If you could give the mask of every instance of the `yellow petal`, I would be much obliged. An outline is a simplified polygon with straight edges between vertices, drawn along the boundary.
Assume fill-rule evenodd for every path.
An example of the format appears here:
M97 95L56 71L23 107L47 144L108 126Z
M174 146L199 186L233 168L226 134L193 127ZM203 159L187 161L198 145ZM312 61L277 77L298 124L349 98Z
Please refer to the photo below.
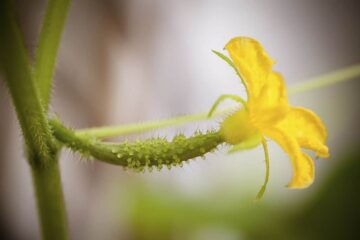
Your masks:
M315 151L318 156L323 157L329 157L329 152L328 148L325 143L327 136L327 132L325 127L320 118L313 112L307 109L299 107L291 107L289 112L284 119L277 124L277 127L283 131L285 131L290 135L296 138L296 140L301 147L309 149Z
M236 37L229 41L225 47L238 70L245 81L252 97L256 97L260 92L266 81L267 81L268 75L271 71L274 62L267 54L262 47L260 43L253 39L244 37Z
M279 73L272 71L273 60L269 57L259 42L253 39L241 37L237 37L229 41L225 48L228 50L230 56L245 82L249 91L249 109L249 113L255 125L273 125L275 122L284 117L287 112L288 103L285 84L283 78Z
M279 129L273 128L268 128L263 130L264 134L272 139L277 142L290 157L293 169L293 175L288 187L293 188L304 188L308 186L313 182L314 178L314 165L311 157L301 151L300 147L297 142L296 139L287 133Z
M260 128L274 125L276 123L287 115L289 106L288 107L288 103L284 81L280 73L272 72L268 76L268 80L263 87L259 94L256 98L251 98L248 104L248 106L250 117L256 126Z
M276 106L280 104L286 104L288 103L286 91L286 88L284 80L281 74L277 72L269 72L267 80L264 84L259 94L254 100L263 108L268 108Z
M314 163L311 157L305 153L302 153L300 158L297 161L299 165L298 166L301 170L294 173L294 175L291 181L288 185L289 188L303 188L307 187L313 183L314 179L314 174L315 170Z

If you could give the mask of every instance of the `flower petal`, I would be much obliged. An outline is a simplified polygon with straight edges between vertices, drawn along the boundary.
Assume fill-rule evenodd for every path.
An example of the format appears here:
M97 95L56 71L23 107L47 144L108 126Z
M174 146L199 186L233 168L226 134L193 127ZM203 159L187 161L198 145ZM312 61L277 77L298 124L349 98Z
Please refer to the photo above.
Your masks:
M291 107L289 112L284 119L277 124L277 127L282 130L295 137L299 145L304 148L310 149L316 152L317 155L321 157L329 157L329 152L328 148L325 143L327 136L327 132L325 127L320 118L313 112L307 109L300 107Z
M273 128L267 128L262 132L267 136L277 142L290 157L293 169L293 174L292 179L288 185L288 187L293 188L304 188L308 186L313 182L314 178L314 165L313 161L310 156L302 152L296 140L297 139L286 132L279 129Z
M280 104L286 104L288 103L286 91L286 88L284 80L281 74L277 72L271 72L268 76L267 80L263 86L259 94L255 99L256 99L257 104L259 104L264 108L268 108L279 105Z
M272 125L284 117L288 109L288 103L285 84L283 78L280 73L272 71L273 60L269 57L259 42L250 38L238 37L229 41L225 48L228 50L229 54L243 79L247 85L249 92L249 112L250 116L256 125Z
M253 39L244 37L236 37L231 40L226 44L225 48L228 52L235 65L238 69L241 75L244 79L246 83L252 97L257 97L268 78L268 74L271 72L272 66L274 62L267 54L259 42Z
M261 127L271 126L275 124L286 116L289 108L284 81L280 73L272 72L268 76L268 80L265 84L257 97L250 100L248 104L249 108L249 113L252 120L256 126Z

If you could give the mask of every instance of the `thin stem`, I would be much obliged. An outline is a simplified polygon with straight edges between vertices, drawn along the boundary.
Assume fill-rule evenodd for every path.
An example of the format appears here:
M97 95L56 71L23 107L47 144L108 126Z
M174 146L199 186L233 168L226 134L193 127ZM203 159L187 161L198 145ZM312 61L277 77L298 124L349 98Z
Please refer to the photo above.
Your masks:
M230 58L223 54L217 51L213 50L211 51L216 54L216 55L222 59L227 63L228 63L230 67L232 67L240 79L246 91L248 97L249 99L250 94L249 90L244 78L241 73L235 65Z
M60 43L61 37L65 22L69 6L71 1L69 0L49 0L39 39L39 44L36 52L36 56L34 70L34 74L37 88L38 88L44 109L48 108L51 92L52 82L58 48Z
M257 201L262 199L263 196L266 190L267 185L269 180L270 164L269 155L268 146L266 141L263 137L262 142L262 144L264 152L265 160L265 170L266 170L265 174L265 178L264 182L257 195L256 198Z
M226 99L230 99L241 103L244 108L247 108L247 102L240 97L240 96L229 94L223 94L225 95L221 95L215 102L211 108L208 114L208 118L210 118L213 114L214 112L217 108L220 103Z
M304 92L333 85L334 84L354 79L360 76L360 64L358 64L345 68L326 74L313 78L303 82L301 82L290 87L289 91L288 91L290 95L293 95Z
M28 160L32 170L33 182L36 194L39 218L43 235L43 239L67 239L67 230L66 217L57 156L57 150L51 133L43 106L41 104L38 92L34 82L28 57L24 44L22 35L15 16L13 4L10 0L4 0L0 2L0 58L1 67L5 75L5 81L9 89L16 111L17 115L25 140Z
M87 135L98 138L103 138L123 135L143 132L156 129L163 128L171 126L184 124L196 121L208 120L208 113L201 113L199 114L190 115L182 116L156 121L147 122L135 124L124 125L93 128L78 130L76 134L83 135ZM353 66L335 71L329 74L326 74L322 76L313 78L313 79L294 85L289 88L289 95L293 95L299 93L329 86L338 83L350 80L360 76L360 64ZM234 108L228 108L222 110L215 113L212 117L214 117L228 113L234 110Z
M141 123L132 124L115 126L95 128L82 129L75 132L79 136L86 136L86 135L97 138L103 138L116 136L143 132L155 129L168 127L171 126L180 125L191 122L197 121L201 121L207 119L208 112L201 113L192 115L186 115L173 118L165 119L156 121L152 121ZM214 113L212 117L218 116L230 111L234 108L223 111L219 111Z

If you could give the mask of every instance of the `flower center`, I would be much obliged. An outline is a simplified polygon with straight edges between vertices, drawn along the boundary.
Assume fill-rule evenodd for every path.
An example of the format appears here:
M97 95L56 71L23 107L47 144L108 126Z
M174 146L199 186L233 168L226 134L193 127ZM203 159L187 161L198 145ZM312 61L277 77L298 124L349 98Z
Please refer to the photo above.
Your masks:
M230 115L223 121L221 125L220 132L226 142L233 145L241 143L254 137L255 136L259 135L259 131L253 124L249 116L248 111L244 109L241 109Z

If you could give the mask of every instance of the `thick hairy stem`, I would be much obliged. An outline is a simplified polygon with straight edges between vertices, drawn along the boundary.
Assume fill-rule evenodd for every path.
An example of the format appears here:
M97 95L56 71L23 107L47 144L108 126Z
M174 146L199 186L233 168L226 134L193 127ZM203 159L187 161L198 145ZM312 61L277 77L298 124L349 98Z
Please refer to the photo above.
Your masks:
M57 157L57 148L49 127L44 107L41 103L37 88L32 78L31 67L17 20L14 13L14 8L10 0L2 0L0 4L0 60L1 68L4 72L5 80L10 92L24 137L26 145L27 158L31 166L34 186L36 193L39 216L42 231L43 235L43 239L67 239L67 230L64 203Z
M33 81L28 57L20 30L15 17L11 1L4 0L0 2L0 53L2 67L5 75L4 79L9 89L16 111L28 150L32 156L30 163L44 166L48 164L53 157L53 153L55 148L53 144L52 137L44 111L39 99L34 82Z
M63 240L68 239L67 221L63 197L61 179L58 162L54 156L54 161L46 167L39 167L33 166L31 167L32 173L33 183L37 200L37 205L39 217L40 224L42 232L42 238L52 240Z
M53 129L54 136L62 143L73 150L81 153L86 157L91 156L101 161L121 166L138 170L142 170L146 167L156 167L160 168L165 165L169 167L179 165L184 161L198 157L202 157L207 153L215 150L217 146L224 142L218 131L210 131L206 133L197 133L191 137L187 137L180 135L175 136L172 141L161 138L148 139L141 141L137 141L133 143L105 143L93 138L82 136L77 136L75 132L65 127L57 120L52 120L51 125Z

